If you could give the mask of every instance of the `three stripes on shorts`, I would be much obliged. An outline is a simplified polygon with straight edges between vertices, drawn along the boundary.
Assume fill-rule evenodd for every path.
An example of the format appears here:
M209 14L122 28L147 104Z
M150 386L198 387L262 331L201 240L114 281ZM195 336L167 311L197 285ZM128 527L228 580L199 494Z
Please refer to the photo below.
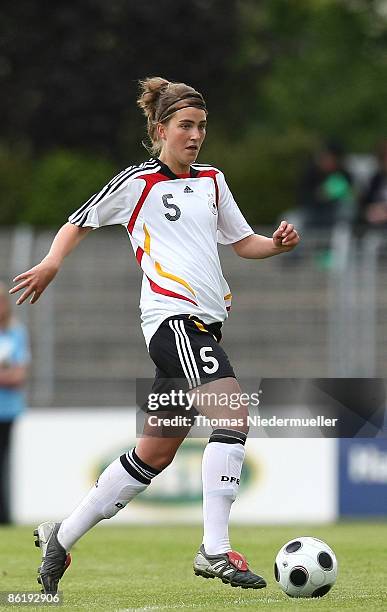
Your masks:
M199 371L191 344L182 319L169 320L169 326L174 333L177 351L183 371L187 379L190 389L200 385L201 381Z

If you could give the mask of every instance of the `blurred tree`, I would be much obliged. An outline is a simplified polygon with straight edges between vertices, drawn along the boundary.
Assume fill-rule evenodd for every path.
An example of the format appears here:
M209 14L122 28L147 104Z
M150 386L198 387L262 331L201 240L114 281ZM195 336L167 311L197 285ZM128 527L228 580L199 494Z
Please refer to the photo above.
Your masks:
M379 0L264 0L258 3L253 0L240 0L237 7L240 18L239 54L234 58L235 78L243 78L250 83L249 102L255 123L271 131L287 129L291 126L318 136L336 135L354 149L363 151L374 145L385 125L385 101L387 93L387 3Z
M93 150L118 157L136 147L143 129L135 105L138 78L160 74L172 80L184 80L203 90L214 105L227 86L227 59L233 51L235 32L235 1L228 1L226 11L222 0L193 0L189 2L177 2L173 0L148 0L144 3L133 0L80 0L75 3L59 0L54 3L3 0L0 11L0 80L1 88L0 111L3 139L29 141L36 153L57 145Z
M92 195L101 189L111 177L115 175L116 171L112 163L94 156L76 153L65 150L57 150L39 158L34 164L30 186L30 191L23 215L23 221L27 223L51 226L59 225L65 222L68 216Z
M23 222L23 215L30 195L29 188L33 174L31 161L23 151L16 151L12 153L5 148L0 148L0 180L1 190L0 213L0 225L11 225L17 222Z
M138 2L131 0L78 0L77 4L61 0L54 3L3 0L0 7L0 105L1 137L4 150L11 147L11 153L0 157L0 178L12 167L19 178L16 190L10 177L6 181L2 196L7 208L0 220L17 221L20 211L26 209L31 222L47 222L54 210L45 216L39 194L53 172L52 184L61 184L65 155L78 162L78 170L84 169L86 178L81 180L86 197L98 188L93 172L85 170L96 159L107 158L104 168L124 166L147 157L140 144L146 128L135 105L138 78L158 74L193 84L206 95L210 111L208 140L200 159L223 167L240 203L248 208L250 222L273 221L282 209L297 205L295 188L307 151L327 136L333 136L354 151L368 151L385 133L385 100L387 96L387 3L383 0L216 0L165 0ZM20 168L28 165L27 152L31 158L40 158L32 166L41 178L30 181ZM69 208L64 191L56 188L57 210ZM19 151L23 150L23 165L18 161ZM51 184L46 191L54 196ZM50 150L54 157L50 166Z
M299 78L297 84L289 72L289 65L285 58L277 67L277 84L282 83L282 91L268 90L268 99L275 114L275 100L282 96L282 123L291 115L293 121L325 134L338 134L349 146L362 150L373 146L385 124L385 109L383 101L387 94L386 51L387 33L386 20L383 27L374 28L377 23L383 26L375 12L376 2L361 2L357 4L357 11L352 8L356 3L345 2L337 4L330 2L323 11L315 11L310 18L313 38L307 42L306 48L299 58L298 66L305 79L303 83ZM305 84L311 83L311 88ZM373 21L369 16L373 14Z

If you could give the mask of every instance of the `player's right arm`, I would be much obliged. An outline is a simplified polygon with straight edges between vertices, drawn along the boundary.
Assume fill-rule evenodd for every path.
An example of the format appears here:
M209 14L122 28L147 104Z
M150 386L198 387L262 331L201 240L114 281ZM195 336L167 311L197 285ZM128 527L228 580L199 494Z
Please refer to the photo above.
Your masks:
M25 272L20 274L12 280L18 284L11 289L9 293L13 294L24 289L24 291L16 302L17 306L21 304L32 295L30 302L32 304L36 302L42 293L56 275L64 259L80 242L92 229L91 227L79 227L70 223L66 223L60 229L56 235L49 251L45 258L37 265Z
M24 290L16 302L17 306L21 304L31 296L30 303L36 303L42 293L56 275L64 259L92 229L108 225L127 225L134 207L141 195L144 185L144 181L132 181L134 177L147 170L154 170L157 165L156 161L152 161L137 168L132 166L121 172L69 217L69 222L61 227L54 239L49 252L39 264L12 280L18 284L10 290L11 294Z

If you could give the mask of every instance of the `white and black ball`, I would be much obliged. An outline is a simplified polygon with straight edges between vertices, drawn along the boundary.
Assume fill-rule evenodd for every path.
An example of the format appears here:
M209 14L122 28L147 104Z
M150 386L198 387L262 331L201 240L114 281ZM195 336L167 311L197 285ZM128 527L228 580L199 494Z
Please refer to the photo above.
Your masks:
M282 547L277 555L274 566L274 576L281 589L290 597L321 597L327 594L336 582L338 570L337 559L332 549L323 541L314 537L303 536L291 540Z

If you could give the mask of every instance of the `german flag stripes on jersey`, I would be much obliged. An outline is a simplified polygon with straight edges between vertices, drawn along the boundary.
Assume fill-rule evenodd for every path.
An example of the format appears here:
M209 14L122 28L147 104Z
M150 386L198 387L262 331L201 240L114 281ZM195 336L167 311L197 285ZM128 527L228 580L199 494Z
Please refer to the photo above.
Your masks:
M69 222L78 226L96 228L109 225L122 224L126 229L137 260L143 271L143 278L140 305L143 332L148 346L153 335L164 320L174 314L194 314L206 323L224 321L231 304L231 293L222 272L216 243L231 244L251 235L253 231L242 215L228 187L222 172L210 165L192 164L189 174L176 175L158 159L152 158L137 166L131 166L121 172L69 217Z

